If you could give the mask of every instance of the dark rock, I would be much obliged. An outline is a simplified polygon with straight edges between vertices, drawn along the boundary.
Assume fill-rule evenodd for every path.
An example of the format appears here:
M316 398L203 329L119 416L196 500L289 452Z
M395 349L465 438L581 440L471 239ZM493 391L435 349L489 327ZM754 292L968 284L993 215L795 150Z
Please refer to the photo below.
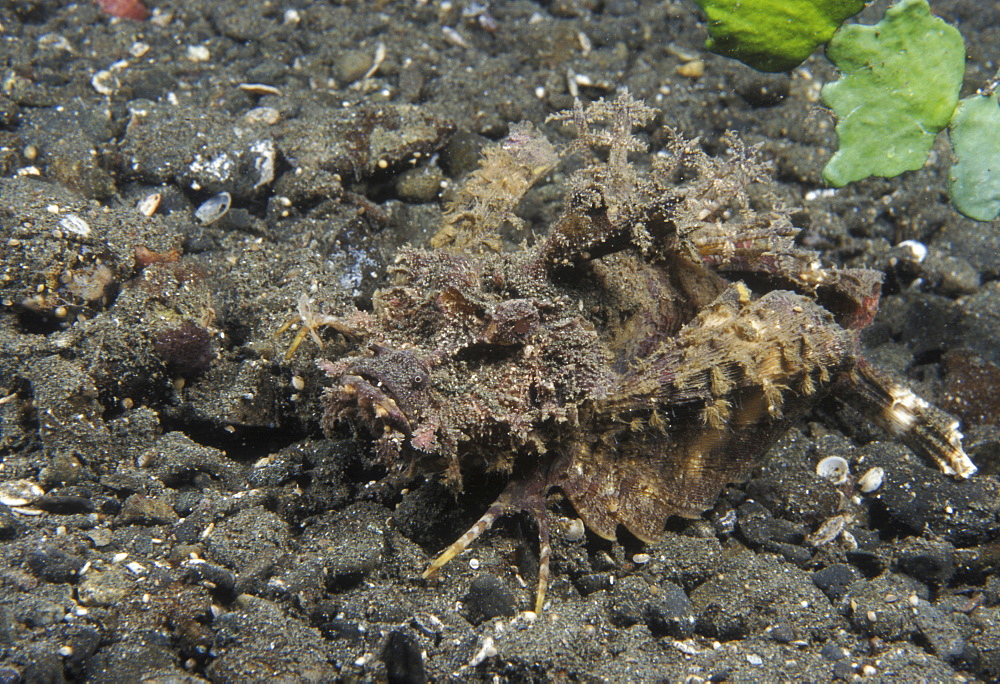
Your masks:
M689 591L713 575L724 560L723 549L717 537L713 535L707 538L687 536L668 533L656 546L656 562L659 566L659 575L664 579L674 583Z
M72 625L62 632L65 643L70 649L70 653L64 661L68 669L75 675L81 671L89 658L93 656L101 642L102 634L98 629L90 625Z
M61 684L66 681L64 674L62 661L56 653L36 649L29 657L28 662L22 671L20 680L26 683L49 684Z
M411 621L417 609L408 596L401 593L396 586L373 587L365 593L363 605L354 601L355 596L350 596L350 600L345 603L345 612L350 614L353 608L359 613L363 612L364 616L369 622L399 625Z
M787 561L805 569L811 564L813 556L812 552L808 549L798 545L778 542L770 542L763 547L775 553L779 554Z
M437 548L450 543L456 529L468 529L476 519L475 515L463 514L463 506L456 504L455 495L439 480L427 480L408 492L393 512L393 520L402 534L416 543Z
M441 154L441 161L447 173L453 178L460 178L473 171L478 167L481 157L483 147L490 143L488 139L482 136L464 129L460 129L452 136L444 147Z
M319 628L325 637L330 640L343 639L352 642L359 642L367 631L356 620L346 618L344 609L340 601L324 600L317 601L310 611L310 617L312 624Z
M952 681L965 677L956 673L953 668L934 655L929 653L922 647L912 643L902 642L892 646L879 656L876 663L879 681L892 682L939 682Z
M308 606L327 597L327 592L338 593L354 587L382 563L386 550L386 522L390 513L380 506L370 503L358 503L340 512L316 516L308 520L298 540L298 562L280 577L289 590L296 595L297 600Z
M606 573L589 573L580 577L576 581L576 586L581 595L587 596L597 591L611 589L613 585L611 578L612 576Z
M943 388L941 408L948 411L961 420L963 425L987 424L994 425L1000 423L1000 394L992 390L1000 385L1000 369L997 365L966 349L948 351L942 358L944 373Z
M133 586L132 581L126 576L124 571L116 566L109 566L98 569L93 568L83 575L78 588L78 601L85 606L109 606L119 604Z
M754 108L771 107L781 103L789 94L791 79L787 74L778 74L764 73L750 69L742 69L733 74L733 88L743 99L747 104Z
M692 605L683 589L669 582L663 582L657 585L658 592L648 600L643 610L643 614L650 631L657 636L669 636L680 639L684 639L693 635L696 621Z
M213 559L229 568L237 571L265 555L275 555L286 547L289 537L288 524L278 516L263 507L252 507L240 511L216 525L214 532L205 539L207 551Z
M97 454L108 448L110 436L102 417L104 409L98 400L98 388L81 363L56 356L50 356L26 366L26 372L31 382L34 395L34 405L40 416L50 416L44 420L39 433L47 452L54 454L67 454L75 452ZM41 264L32 264L36 269ZM7 198L16 202L16 198Z
M90 475L83 467L81 462L75 453L71 453L64 451L59 451L51 455L49 462L39 473L39 482L45 488L56 487L60 485L71 485ZM43 503L46 497L39 497ZM53 507L58 509L58 503ZM58 512L58 510L52 510L49 512Z
M432 114L424 107L386 103L370 107L366 105L344 109L330 109L324 101L316 100L304 103L300 116L276 126L278 147L285 156L295 160L299 166L308 169L324 168L346 177L366 177L383 168L399 165L419 154L429 155L441 147L454 130L453 124Z
M509 617L516 614L516 600L514 595L502 580L492 575L482 574L474 578L463 600L468 618L475 624L497 617Z
M959 547L984 543L992 538L997 522L997 511L1000 507L1000 483L990 478L975 478L964 481L956 481L937 470L916 462L914 457L903 447L894 443L875 443L866 447L865 463L872 467L881 466L885 472L883 484L870 500L878 513L874 518L889 528L889 532L909 531L915 534L923 534L928 531Z
M1000 681L1000 610L990 609L979 616L984 619L985 626L979 632L970 639L970 645L977 652L979 661L978 674L984 681Z
M198 491L187 490L178 492L173 503L173 508L178 515L184 517L189 516L204 499L202 492ZM182 525L184 520L178 526Z
M177 487L192 483L201 484L198 475L208 475L206 479L232 484L240 474L239 470L222 451L196 443L181 432L170 432L163 435L148 449L142 453L138 459L144 469L148 470L168 487Z
M183 679L175 680L184 682L188 674L179 667L176 655L172 652L168 638L154 630L129 633L128 637L96 652L87 662L84 671L86 681L102 684L113 684L117 682L130 682L149 681L153 676L164 677L169 674Z
M726 640L746 637L751 634L762 633L779 618L804 638L828 638L830 629L843 628L842 620L812 581L809 573L769 555L754 555L747 552L733 557L722 566L717 575L690 592L690 599L698 616L697 632L711 638Z
M121 525L169 525L174 523L178 520L178 516L171 506L164 500L158 497L147 496L139 494L133 494L124 502L117 521Z
M987 579L983 589L983 598L986 605L991 607L1000 605L1000 576L992 576Z
M331 618L317 623L317 626L327 639L341 639L353 642L360 642L364 636L365 630L356 621L336 618Z
M444 175L436 165L418 167L405 171L396 179L396 190L401 200L410 202L421 203L433 201L440 193L444 179Z
M924 583L941 586L948 583L954 574L955 570L954 546L946 542L912 537L906 539L897 549L897 564L899 570Z
M236 584L236 578L229 570L209 562L198 562L186 561L185 579L190 582L204 586L226 603L234 597L234 588Z
M87 513L92 512L95 508L94 503L88 498L82 496L49 494L44 496L38 497L32 501L32 506L54 514L65 515L80 513Z
M850 656L850 652L841 646L831 641L826 642L820 650L820 655L827 660L834 662L841 661Z
M242 596L236 600L235 610L219 617L213 622L216 632L216 644L213 650L218 654L207 669L207 677L213 681L251 681L272 680L299 681L337 681L337 672L328 661L327 652L329 647L317 630L308 626L276 604L256 597Z
M630 575L616 582L613 589L608 595L606 602L612 623L620 627L629 627L643 621L644 607L651 594L648 582L640 576Z
M246 593L258 595L266 595L267 583L273 574L282 556L275 554L266 554L254 560L248 565L240 569L237 577L235 586L232 591L237 595Z
M832 673L834 678L844 681L853 681L857 669L855 664L845 660L841 660L834 664Z
M300 464L294 462L291 458L278 454L265 459L260 463L254 465L247 474L247 483L253 487L276 487L292 478L301 468Z
M43 108L31 108L24 110L22 131L32 138L44 141L47 175L88 197L105 199L115 192L114 178L106 171L99 155L94 154L95 147L109 140L113 134L109 117L98 113L81 98L73 98L61 103L59 107Z
M69 591L62 596L55 596L39 588L34 592L23 597L14 607L14 620L29 627L41 627L48 628L61 622L69 609Z
M18 121L20 114L20 109L17 103L3 95L0 95L0 128L6 128Z
M42 544L29 552L27 558L27 564L32 573L44 581L55 583L71 582L76 580L78 572L86 562L77 555L69 553L52 544Z
M845 555L846 560L853 566L859 569L865 576L870 578L880 575L888 568L889 564L886 558L881 554L875 551L858 549L856 550L848 551Z
M946 614L929 603L922 600L916 605L914 612L915 623L920 633L927 641L932 652L946 662L955 663L961 660L966 650L966 642L960 630Z
M5 646L11 644L13 641L13 624L10 613L5 605L0 605L0 644Z
M173 527L173 535L178 542L188 544L197 542L200 536L202 531L201 527L197 521L191 518L186 518Z
M832 482L809 471L793 468L755 478L747 483L747 495L769 510L775 517L797 523L813 525L829 518L837 513L843 497Z
M798 636L792 628L785 622L778 622L767 631L769 637L774 641L780 644L788 644L798 639Z
M123 159L128 159L128 167L122 169L124 175L140 178L149 184L175 183L184 187L196 187L209 195L228 191L238 203L245 201L270 185L273 179L276 150L270 131L238 122L221 109L197 110L185 106L167 107L144 101L142 108L144 112L142 125L128 125L122 144Z
M354 499L354 490L344 472L359 462L359 444L352 440L308 440L294 444L268 457L277 471L267 477L276 479L286 477L290 479L307 468L312 482L303 492L297 487L284 487L278 511L285 517L297 520L342 508ZM391 497L395 503L398 494L393 490ZM374 487L369 487L368 491L373 493Z
M769 550L778 550L772 546L778 544L799 544L805 539L806 529L782 519L777 519L760 503L751 501L741 505L737 510L739 530L748 543L755 547L763 547Z
M910 639L916 632L911 602L914 596L925 601L929 595L927 587L905 575L888 572L871 580L861 580L851 585L841 602L841 606L856 629L868 635L891 641Z
M390 513L380 506L368 503L354 504L343 511L310 523L299 540L303 548L316 548L323 564L328 590L337 591L355 585L382 562L386 549L386 536L385 525Z
M381 659L385 665L388 684L425 684L428 680L423 663L423 659L420 646L414 637L398 630L394 630L389 633L382 651Z
M136 471L116 471L101 476L99 480L99 484L123 496L127 496L136 493L145 492L147 487L148 479L142 476Z
M863 576L851 566L837 563L813 573L812 580L826 595L832 603L838 602L846 593L849 586Z
M16 514L13 513L8 506L0 503L0 540L8 540L13 539L22 534L25 529L24 523L17 518Z

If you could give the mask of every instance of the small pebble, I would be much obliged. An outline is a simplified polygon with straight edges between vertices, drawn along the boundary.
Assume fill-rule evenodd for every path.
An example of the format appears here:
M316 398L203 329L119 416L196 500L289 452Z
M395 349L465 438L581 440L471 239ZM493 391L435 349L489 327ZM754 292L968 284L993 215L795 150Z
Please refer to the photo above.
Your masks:
M676 72L678 75L693 79L697 79L704 75L705 69L705 65L704 60L696 59L677 67Z

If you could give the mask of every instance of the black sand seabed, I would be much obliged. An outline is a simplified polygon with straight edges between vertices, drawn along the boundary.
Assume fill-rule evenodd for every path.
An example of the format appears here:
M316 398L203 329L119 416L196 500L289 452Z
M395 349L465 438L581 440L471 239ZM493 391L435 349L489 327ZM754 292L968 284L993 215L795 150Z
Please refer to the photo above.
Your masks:
M0 1L0 682L391 681L992 681L1000 677L1000 400L1000 230L959 217L947 203L948 142L942 135L925 170L829 192L819 174L835 143L832 118L818 103L819 86L836 75L819 54L789 75L764 75L703 51L703 16L692 3L643 1L262 3L158 2L147 21L112 20L91 2ZM959 417L980 473L967 483L947 478L831 399L782 439L748 484L730 489L701 521L677 521L655 546L556 534L549 606L532 614L534 531L520 519L506 520L429 583L418 577L427 560L479 517L497 482L458 498L436 483L386 484L363 439L321 433L319 395L328 383L314 363L350 351L349 343L327 328L323 350L308 336L289 362L283 359L296 330L276 334L306 294L318 313L366 306L397 246L421 242L439 226L442 200L475 165L480 148L520 119L539 123L574 100L610 96L624 87L662 110L660 120L717 154L723 132L732 128L775 164L776 181L766 189L793 211L801 240L835 264L887 270L882 310L865 337L868 357ZM934 1L934 10L962 31L969 51L965 96L998 69L1000 10L995 3ZM560 171L529 193L522 211L529 224L542 227L558 212ZM851 480L840 488L814 475L818 460L840 455L851 463ZM846 510L846 534L820 547L805 541L824 521ZM194 210L221 191L231 194L229 213L205 226ZM856 480L876 465L885 471L881 488L861 495ZM918 264L904 240L926 245L927 257ZM571 519L572 509L556 499L552 510Z

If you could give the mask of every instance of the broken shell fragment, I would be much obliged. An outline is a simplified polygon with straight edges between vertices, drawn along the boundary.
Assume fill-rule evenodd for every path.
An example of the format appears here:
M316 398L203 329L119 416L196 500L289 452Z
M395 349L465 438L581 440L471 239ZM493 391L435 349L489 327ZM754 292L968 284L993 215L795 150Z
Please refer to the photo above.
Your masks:
M278 123L281 117L280 111L272 107L257 107L246 112L243 116L243 120L249 124L255 124L272 125Z
M229 192L222 192L210 198L200 205L195 212L196 218L204 225L209 225L217 221L221 218L228 212L231 205L231 196Z
M43 496L45 492L38 484L29 480L22 479L0 483L0 503L9 507L12 512L23 515L41 515L43 511L30 506L37 498Z
M100 70L93 75L91 79L91 85L98 94L109 96L114 94L120 88L120 82L116 75L110 70Z
M816 472L819 476L836 484L844 484L847 480L849 472L849 465L845 458L837 456L830 456L821 460L816 467Z
M818 529L806 537L805 542L808 546L815 547L820 547L830 543L843 533L847 525L853 521L853 516L848 513L841 513L823 522Z
M83 237L87 237L91 234L91 229L88 223L76 214L68 214L58 221L58 226L65 231Z
M567 524L565 534L565 539L570 542L577 542L584 538L585 534L585 525L582 519L577 518L572 520Z
M884 469L880 467L873 467L863 474L858 481L858 488L863 493L870 493L879 489L883 482L884 476Z
M151 217L157 211L162 199L161 193L151 193L142 199L137 205L137 209L143 216Z
M10 507L19 507L28 505L37 498L44 495L44 490L36 483L22 479L0 483L0 503Z

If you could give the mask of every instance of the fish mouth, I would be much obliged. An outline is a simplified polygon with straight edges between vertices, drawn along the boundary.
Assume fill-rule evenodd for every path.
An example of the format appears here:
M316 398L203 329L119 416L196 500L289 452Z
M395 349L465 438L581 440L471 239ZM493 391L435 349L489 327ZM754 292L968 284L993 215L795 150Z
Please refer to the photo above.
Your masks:
M387 428L394 429L408 436L413 431L409 419L390 390L378 379L363 371L341 376L339 391L343 401L354 403L361 414L372 424L380 424Z

